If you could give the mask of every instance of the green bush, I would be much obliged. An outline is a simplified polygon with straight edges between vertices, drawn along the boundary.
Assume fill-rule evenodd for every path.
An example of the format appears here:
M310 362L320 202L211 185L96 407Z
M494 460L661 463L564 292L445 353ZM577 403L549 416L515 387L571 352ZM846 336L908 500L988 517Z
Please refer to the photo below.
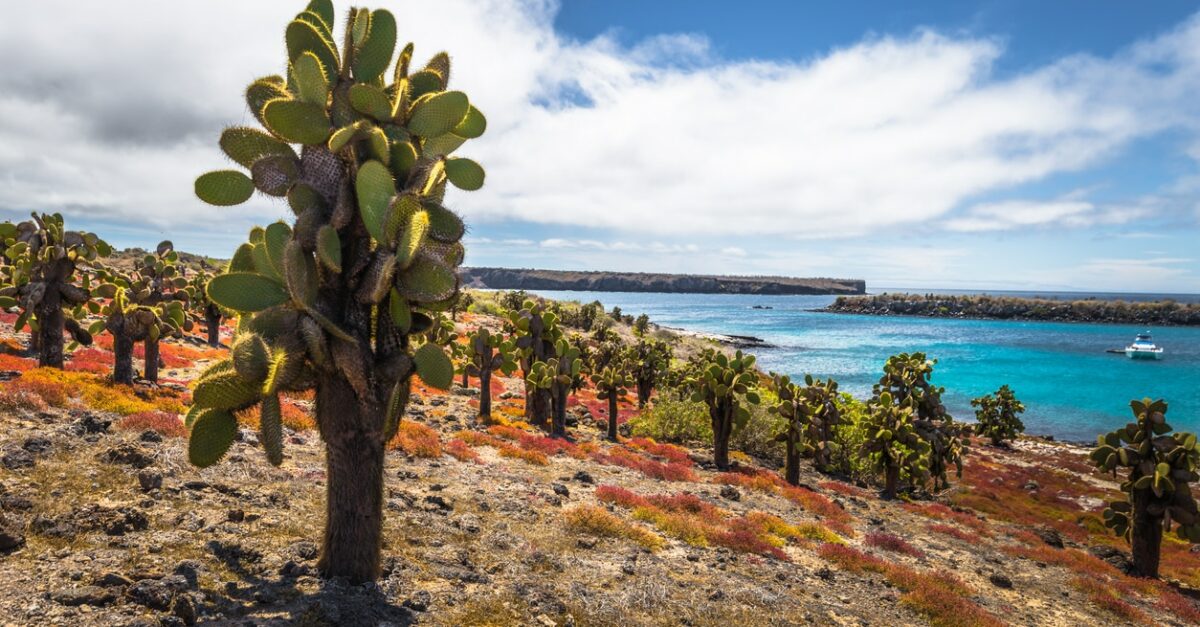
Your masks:
M704 403L660 397L659 401L629 421L633 436L648 437L659 441L689 444L693 443L710 444L713 436L707 407Z
M831 457L831 469L854 479L866 480L874 475L867 456L861 454L861 449L869 437L864 423L868 408L865 403L856 399L849 394L842 394L839 403L841 414L841 419L834 429L834 442L838 444Z
M786 450L784 443L777 440L776 435L786 428L786 420L777 415L771 414L765 405L749 405L750 419L739 429L735 428L731 438L731 449L742 452L774 465L782 465Z

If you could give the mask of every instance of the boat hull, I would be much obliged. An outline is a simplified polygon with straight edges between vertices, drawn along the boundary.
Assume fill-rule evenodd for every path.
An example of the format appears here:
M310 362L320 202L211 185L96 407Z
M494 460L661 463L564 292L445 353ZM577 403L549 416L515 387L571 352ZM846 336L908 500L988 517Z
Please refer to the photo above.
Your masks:
M1161 349L1157 350L1142 350L1126 349L1125 353L1129 358L1137 360L1161 360L1163 356L1163 352Z

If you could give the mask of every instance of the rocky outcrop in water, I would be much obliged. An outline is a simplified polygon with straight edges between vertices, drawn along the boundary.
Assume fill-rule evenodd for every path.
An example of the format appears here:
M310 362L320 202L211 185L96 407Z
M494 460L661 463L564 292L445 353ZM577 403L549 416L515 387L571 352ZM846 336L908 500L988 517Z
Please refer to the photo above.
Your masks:
M896 315L957 318L1136 324L1147 326L1200 326L1200 304L1187 304L1168 300L1147 302L1137 302L1118 300L1074 300L1030 299L982 295L968 296L901 294L882 294L872 296L840 297L824 310L829 312L874 315Z
M460 274L466 287L502 289L594 291L609 292L635 292L794 295L864 294L865 282L860 280L821 278L801 278L765 276L678 275L674 274L568 271L479 267L461 269Z

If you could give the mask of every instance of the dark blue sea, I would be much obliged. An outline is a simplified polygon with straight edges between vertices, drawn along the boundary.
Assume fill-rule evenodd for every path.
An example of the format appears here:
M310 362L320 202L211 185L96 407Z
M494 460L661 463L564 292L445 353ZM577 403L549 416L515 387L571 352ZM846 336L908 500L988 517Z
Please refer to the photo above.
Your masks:
M1008 383L1027 406L1024 421L1030 434L1047 434L1073 441L1094 441L1096 435L1130 421L1129 400L1144 397L1163 398L1169 403L1168 420L1176 429L1200 431L1200 328L1170 327L1147 329L1131 325L882 317L814 312L832 302L832 296L773 296L543 291L539 294L559 300L600 301L609 309L618 305L626 314L646 313L657 324L699 331L756 336L775 346L754 351L764 369L796 375L810 374L838 379L844 391L867 397L888 355L921 350L938 361L933 382L946 388L947 406L958 419L974 420L970 400ZM1166 348L1162 361L1134 361L1121 354L1107 354L1105 349L1124 348L1138 332L1151 331L1157 344ZM1200 302L1200 296L1013 292L988 292L1013 296L1147 300L1170 298L1183 302ZM926 293L932 290L886 290Z

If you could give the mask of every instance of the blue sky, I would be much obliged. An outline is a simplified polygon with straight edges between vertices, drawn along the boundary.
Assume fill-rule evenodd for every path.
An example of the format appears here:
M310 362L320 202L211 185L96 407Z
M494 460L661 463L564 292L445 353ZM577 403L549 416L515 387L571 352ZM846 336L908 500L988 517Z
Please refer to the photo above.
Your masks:
M469 221L468 264L560 268L853 277L873 285L961 288L1200 292L1200 6L1193 2L752 2L593 0L449 0L435 4L383 0L413 31L419 57L446 48L455 60L454 81L489 117L489 133L460 150L489 169L486 189L447 199ZM0 26L0 55L29 59L0 75L0 208L3 218L18 218L30 210L54 210L126 247L172 238L179 248L226 257L251 225L288 216L286 208L265 198L233 210L214 210L191 197L191 179L225 162L215 145L221 127L250 121L239 93L250 79L280 70L282 28L292 11L278 3L209 2L177 5L121 0L103 6L54 0L36 7L24 5ZM154 26L167 18L188 27L169 33ZM146 19L115 23L131 13Z

